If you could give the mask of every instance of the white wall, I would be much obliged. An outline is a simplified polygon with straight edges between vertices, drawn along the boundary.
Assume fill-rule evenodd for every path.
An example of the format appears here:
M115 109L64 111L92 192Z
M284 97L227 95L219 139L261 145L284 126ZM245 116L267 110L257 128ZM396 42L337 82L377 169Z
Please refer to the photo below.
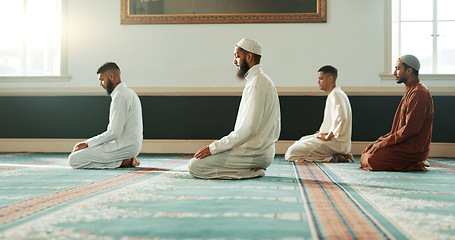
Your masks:
M48 83L0 83L0 87L96 87L98 83L96 72L97 68L106 61L116 61L122 70L122 79L131 87L238 87L244 85L235 78L236 69L233 63L233 49L238 40L244 37L256 39L264 45L263 68L278 87L316 87L317 69L326 64L332 64L339 69L339 85L357 87L381 87L380 75L384 70L384 0L328 0L328 23L308 24L206 24L184 25L120 25L120 1L108 0L68 0L68 74L72 76L70 82Z

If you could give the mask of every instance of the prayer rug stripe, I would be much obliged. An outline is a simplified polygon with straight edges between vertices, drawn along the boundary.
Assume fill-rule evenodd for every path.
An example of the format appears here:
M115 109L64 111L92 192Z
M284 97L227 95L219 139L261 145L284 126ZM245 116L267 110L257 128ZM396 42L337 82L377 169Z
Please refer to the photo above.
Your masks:
M189 157L184 157L162 163L154 167L138 169L132 171L121 175L98 182L93 183L82 186L71 188L63 191L57 192L43 196L37 197L11 205L0 208L0 227L2 227L47 210L51 208L73 200L88 196L89 195L103 191L138 180L147 176L164 172L170 170L165 168L167 168L176 166L181 164L189 159Z
M395 223L392 223L382 212L378 211L376 207L365 198L355 187L348 183L340 177L328 167L328 164L318 164L318 166L326 175L332 182L338 186L340 190L344 192L348 198L350 198L353 202L362 212L368 216L374 225L378 228L382 229L384 233L387 233L387 237L393 239L408 239L409 237L403 233L403 231L396 227Z
M314 223L316 238L321 239L391 239L390 234L387 232L363 209L359 205L340 185L335 183L321 167L318 163L305 163L294 163L294 167L296 171L299 184L301 185L303 191L302 195L305 199L304 204L307 204L306 208L309 209L309 217Z
M455 172L455 167L439 163L431 162L430 167L434 167L439 168L453 172Z
M0 171L6 171L15 169L20 168L31 166L35 166L44 165L61 162L65 161L69 161L68 160L67 158L62 158L60 159L54 159L46 161L42 161L31 163L23 164L22 166L18 165L14 165L5 167L0 167Z

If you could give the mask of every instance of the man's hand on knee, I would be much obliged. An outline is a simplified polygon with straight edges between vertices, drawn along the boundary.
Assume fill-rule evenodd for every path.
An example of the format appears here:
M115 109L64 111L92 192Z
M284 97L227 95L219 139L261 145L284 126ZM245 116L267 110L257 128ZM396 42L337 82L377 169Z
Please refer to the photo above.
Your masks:
M81 142L77 144L74 146L72 153L73 151L73 153L75 152L83 149L88 148L88 144L85 142Z
M377 151L382 148L383 148L383 146L382 141L378 141L374 143L366 152L366 153L371 154L375 153Z
M194 158L202 159L211 155L212 155L210 151L210 149L208 145L203 147L194 155Z
M321 140L326 141L330 141L334 136L333 132L328 132L330 133L319 133L315 135L315 137Z

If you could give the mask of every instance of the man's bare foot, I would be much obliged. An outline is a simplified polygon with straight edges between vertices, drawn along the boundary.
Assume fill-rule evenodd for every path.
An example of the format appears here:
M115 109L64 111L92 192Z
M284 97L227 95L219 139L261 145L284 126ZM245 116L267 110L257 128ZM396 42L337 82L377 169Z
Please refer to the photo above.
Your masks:
M255 172L259 170L263 170L266 171L266 168L251 168L250 171L254 171Z
M353 155L350 153L348 154L336 154L337 160L337 162L351 162L349 161L355 162Z
M350 153L343 155L348 159L353 162L355 162L355 160L352 154Z
M423 164L424 167L430 167L430 163L426 160L422 161L421 164Z
M422 161L417 163L417 167L415 171L426 171L424 172L430 171L425 167L429 167L429 163L425 160L426 161Z
M120 168L125 168L136 167L140 165L140 161L135 157L132 158L123 160L122 165L121 163Z
M132 159L132 163L133 167L136 167L140 165L140 161L136 158L138 157L133 157Z

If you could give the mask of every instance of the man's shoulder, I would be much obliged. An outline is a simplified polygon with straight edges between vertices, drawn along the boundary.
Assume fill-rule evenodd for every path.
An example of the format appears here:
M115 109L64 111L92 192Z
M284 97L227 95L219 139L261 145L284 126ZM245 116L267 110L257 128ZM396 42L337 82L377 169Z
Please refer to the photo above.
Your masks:
M346 94L342 89L341 87L337 86L333 89L334 94L335 93L342 94L346 95Z
M133 89L129 88L126 84L122 83L122 87L119 89L122 94L129 94L133 93L136 94Z
M255 80L256 84L266 85L270 85L270 84L274 85L273 82L268 75L261 71L262 72L260 72L256 74L255 75Z
M328 97L329 97L333 96L334 98L343 99L348 99L348 98L347 94L340 88L338 87L336 88L330 93Z
M411 92L412 94L413 95L417 97L427 97L431 98L431 94L429 90L424 84L420 83L414 88L413 88Z
M416 91L424 92L430 94L430 92L428 88L422 83L419 83L416 88Z
M119 89L118 95L117 93L115 97L116 98L127 99L131 99L137 97L137 94L131 89L127 87L126 87Z
M276 88L274 84L270 78L266 75L264 74L260 74L262 75L258 75L254 82L252 84L253 88L260 91L272 93L276 92Z

